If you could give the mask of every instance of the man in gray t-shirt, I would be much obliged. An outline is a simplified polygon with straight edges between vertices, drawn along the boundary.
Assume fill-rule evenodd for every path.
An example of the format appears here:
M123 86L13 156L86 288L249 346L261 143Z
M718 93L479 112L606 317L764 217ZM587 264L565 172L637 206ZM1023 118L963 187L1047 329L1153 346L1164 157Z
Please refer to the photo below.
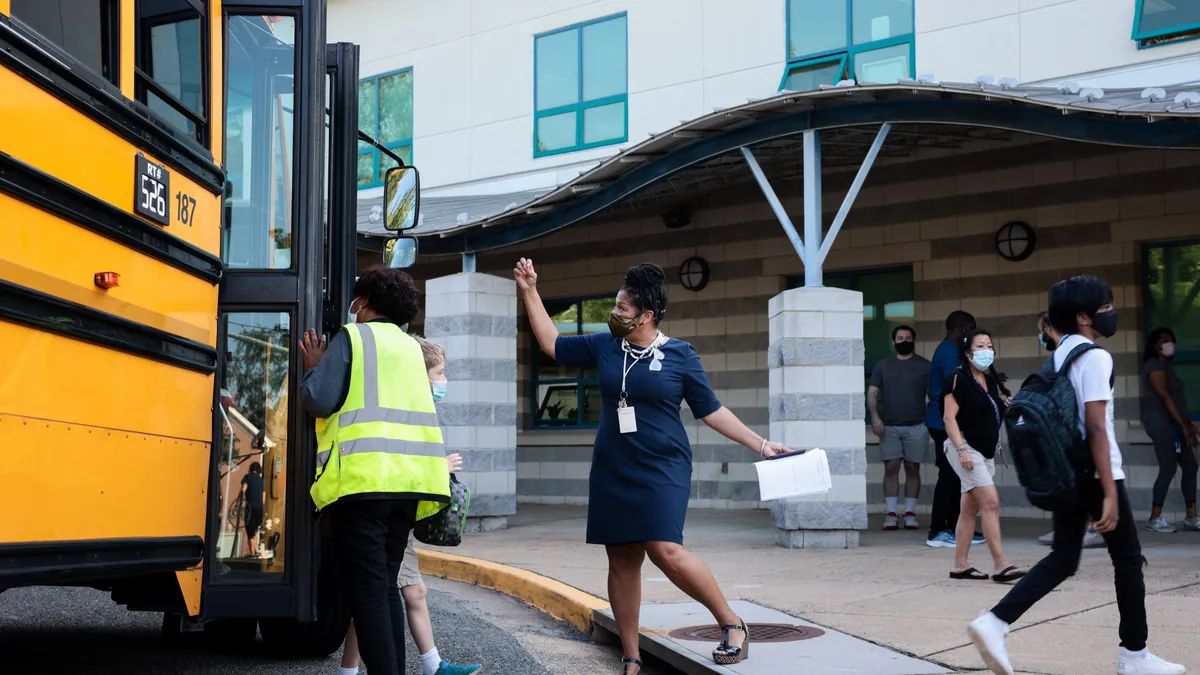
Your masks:
M885 464L884 491L887 507L884 530L897 530L899 523L897 509L900 467L905 469L906 501L904 528L914 530L919 528L914 512L920 489L920 464L926 454L928 442L924 422L931 363L915 353L915 330L907 326L899 326L893 330L892 339L896 354L880 360L874 367L867 393L867 404L871 415L873 431L879 439L880 455ZM883 395L882 411L878 401L881 390Z

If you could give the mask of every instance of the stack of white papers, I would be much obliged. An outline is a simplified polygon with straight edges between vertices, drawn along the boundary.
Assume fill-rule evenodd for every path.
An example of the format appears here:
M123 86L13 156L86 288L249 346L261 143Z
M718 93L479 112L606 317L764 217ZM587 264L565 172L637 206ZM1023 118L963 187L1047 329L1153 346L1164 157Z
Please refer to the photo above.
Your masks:
M758 474L761 500L765 501L824 493L832 489L832 481L826 453L818 447L801 454L756 462L755 467Z

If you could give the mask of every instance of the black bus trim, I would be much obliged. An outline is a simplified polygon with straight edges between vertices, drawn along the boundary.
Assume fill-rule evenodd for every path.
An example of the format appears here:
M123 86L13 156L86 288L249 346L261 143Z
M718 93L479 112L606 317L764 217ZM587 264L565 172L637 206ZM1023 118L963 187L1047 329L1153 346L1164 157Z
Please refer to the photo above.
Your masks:
M0 192L42 210L60 217L76 225L215 285L222 279L224 266L219 258L190 243L173 236L158 226L99 199L5 153L0 151Z
M199 536L180 536L176 537L157 537L10 543L0 545L0 588L40 582L64 582L129 576L139 574L185 570L196 566L202 561L203 541Z
M144 106L126 98L108 82L56 46L0 15L0 63L137 147L157 158L215 195L224 195L225 171L214 162L211 152L191 140L179 135Z
M205 374L212 374L216 371L218 354L215 348L159 329L4 280L0 280L0 319L42 330Z

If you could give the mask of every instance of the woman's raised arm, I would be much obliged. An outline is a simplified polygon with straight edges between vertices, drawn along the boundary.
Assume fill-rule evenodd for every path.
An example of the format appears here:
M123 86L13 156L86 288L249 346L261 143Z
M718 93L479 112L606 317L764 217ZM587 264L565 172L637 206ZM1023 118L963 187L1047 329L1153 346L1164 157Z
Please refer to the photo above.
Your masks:
M540 348L550 358L555 358L555 346L559 333L543 304L536 288L537 277L532 260L521 258L514 269L514 277L521 292L531 327Z

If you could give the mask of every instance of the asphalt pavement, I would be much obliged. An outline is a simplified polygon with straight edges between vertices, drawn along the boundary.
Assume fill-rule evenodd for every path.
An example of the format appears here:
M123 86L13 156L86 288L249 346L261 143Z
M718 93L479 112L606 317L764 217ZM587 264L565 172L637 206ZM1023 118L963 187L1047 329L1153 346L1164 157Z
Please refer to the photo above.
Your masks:
M37 587L7 590L0 597L0 672L69 675L335 675L340 654L324 659L284 661L264 655L260 644L241 649L225 648L203 640L192 644L169 644L160 638L161 614L130 612L112 602L106 593L89 589ZM461 663L483 663L485 675L616 675L620 670L618 649L593 644L566 625L508 597L471 586L429 578L429 603L441 657ZM420 675L419 661L410 637L408 675ZM645 670L646 675L666 675L661 671Z

